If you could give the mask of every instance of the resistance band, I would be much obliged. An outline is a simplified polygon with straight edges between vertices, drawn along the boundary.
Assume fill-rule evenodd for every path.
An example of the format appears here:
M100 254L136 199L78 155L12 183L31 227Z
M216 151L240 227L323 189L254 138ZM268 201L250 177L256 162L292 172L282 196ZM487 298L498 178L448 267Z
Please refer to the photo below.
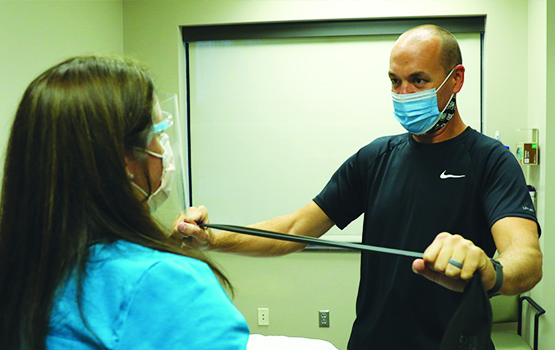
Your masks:
M454 349L469 350L489 350L491 342L490 338L492 321L492 312L491 305L479 273L475 273L470 282L464 290L461 303L450 321L442 338L440 350L450 350ZM304 236L286 234L240 226L212 224L198 224L202 227L234 232L268 238L302 243L345 248L362 251L370 251L419 258L423 258L423 253L403 250L371 246L362 244L333 241ZM459 268L463 267L461 263L451 258L449 263Z
M423 253L404 250L380 247L367 245L356 243L340 242L305 236L280 233L264 230L247 227L231 225L211 224L203 223L198 226L250 235L299 243L319 245L326 246L330 246L362 251L369 251L418 258L423 258ZM462 268L463 264L454 259L450 258L449 263L459 268Z

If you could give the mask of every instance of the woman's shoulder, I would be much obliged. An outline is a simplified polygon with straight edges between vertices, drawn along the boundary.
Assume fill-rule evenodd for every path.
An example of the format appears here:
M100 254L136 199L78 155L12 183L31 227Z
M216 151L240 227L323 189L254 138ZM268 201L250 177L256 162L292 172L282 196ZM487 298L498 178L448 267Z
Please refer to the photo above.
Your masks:
M98 244L92 247L87 270L89 276L94 275L95 271L102 271L102 276L105 277L106 273L113 276L118 276L127 275L126 278L139 278L153 268L172 269L182 273L190 273L207 272L212 273L208 265L201 261L190 257L160 251L126 241L121 240L112 243Z

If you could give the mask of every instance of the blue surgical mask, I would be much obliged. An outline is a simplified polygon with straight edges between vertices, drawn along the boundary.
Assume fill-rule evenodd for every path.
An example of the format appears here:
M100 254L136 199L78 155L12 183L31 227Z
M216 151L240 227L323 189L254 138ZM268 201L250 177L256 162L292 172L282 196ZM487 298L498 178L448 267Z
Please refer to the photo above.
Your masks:
M445 79L438 89L434 89L408 94L398 94L391 92L393 100L394 112L395 117L408 132L417 135L421 135L438 130L447 124L447 123L453 116L455 112L455 98L453 93L450 99L441 113L439 112L437 102L437 93L451 75L454 70L454 68Z

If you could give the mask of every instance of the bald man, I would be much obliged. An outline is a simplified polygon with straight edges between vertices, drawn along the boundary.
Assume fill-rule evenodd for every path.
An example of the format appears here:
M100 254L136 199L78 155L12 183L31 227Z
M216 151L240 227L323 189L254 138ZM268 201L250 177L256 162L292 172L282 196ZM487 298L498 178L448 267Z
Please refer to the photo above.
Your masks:
M438 349L445 329L459 303L464 287L476 271L480 272L485 288L492 293L517 294L530 290L542 277L542 255L538 244L539 227L522 172L514 157L502 144L479 133L464 124L456 105L456 97L463 85L465 72L458 43L452 34L436 26L426 25L411 29L400 36L391 52L389 73L395 117L406 129L408 133L380 138L359 150L340 167L323 190L306 206L291 214L253 225L253 227L293 234L319 237L335 225L342 229L364 213L363 244L425 252L422 260L377 253L362 252L361 277L356 307L357 314L347 349ZM176 222L175 229L192 237L192 244L201 248L257 256L271 256L287 254L304 248L301 244L217 231L203 230L195 224L208 221L206 207L191 208L188 219L181 215ZM497 249L499 253L496 261L491 259Z

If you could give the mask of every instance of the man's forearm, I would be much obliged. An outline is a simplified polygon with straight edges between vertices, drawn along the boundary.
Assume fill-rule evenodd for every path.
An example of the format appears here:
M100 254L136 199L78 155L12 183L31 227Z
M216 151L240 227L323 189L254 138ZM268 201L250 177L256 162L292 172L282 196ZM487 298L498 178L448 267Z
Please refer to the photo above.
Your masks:
M219 252L232 253L249 256L261 257L280 256L295 252L303 249L306 245L297 243L278 240L226 231L214 231L213 244L210 249ZM254 228L283 233L290 233L289 226L281 216L271 220L254 224L248 226Z

